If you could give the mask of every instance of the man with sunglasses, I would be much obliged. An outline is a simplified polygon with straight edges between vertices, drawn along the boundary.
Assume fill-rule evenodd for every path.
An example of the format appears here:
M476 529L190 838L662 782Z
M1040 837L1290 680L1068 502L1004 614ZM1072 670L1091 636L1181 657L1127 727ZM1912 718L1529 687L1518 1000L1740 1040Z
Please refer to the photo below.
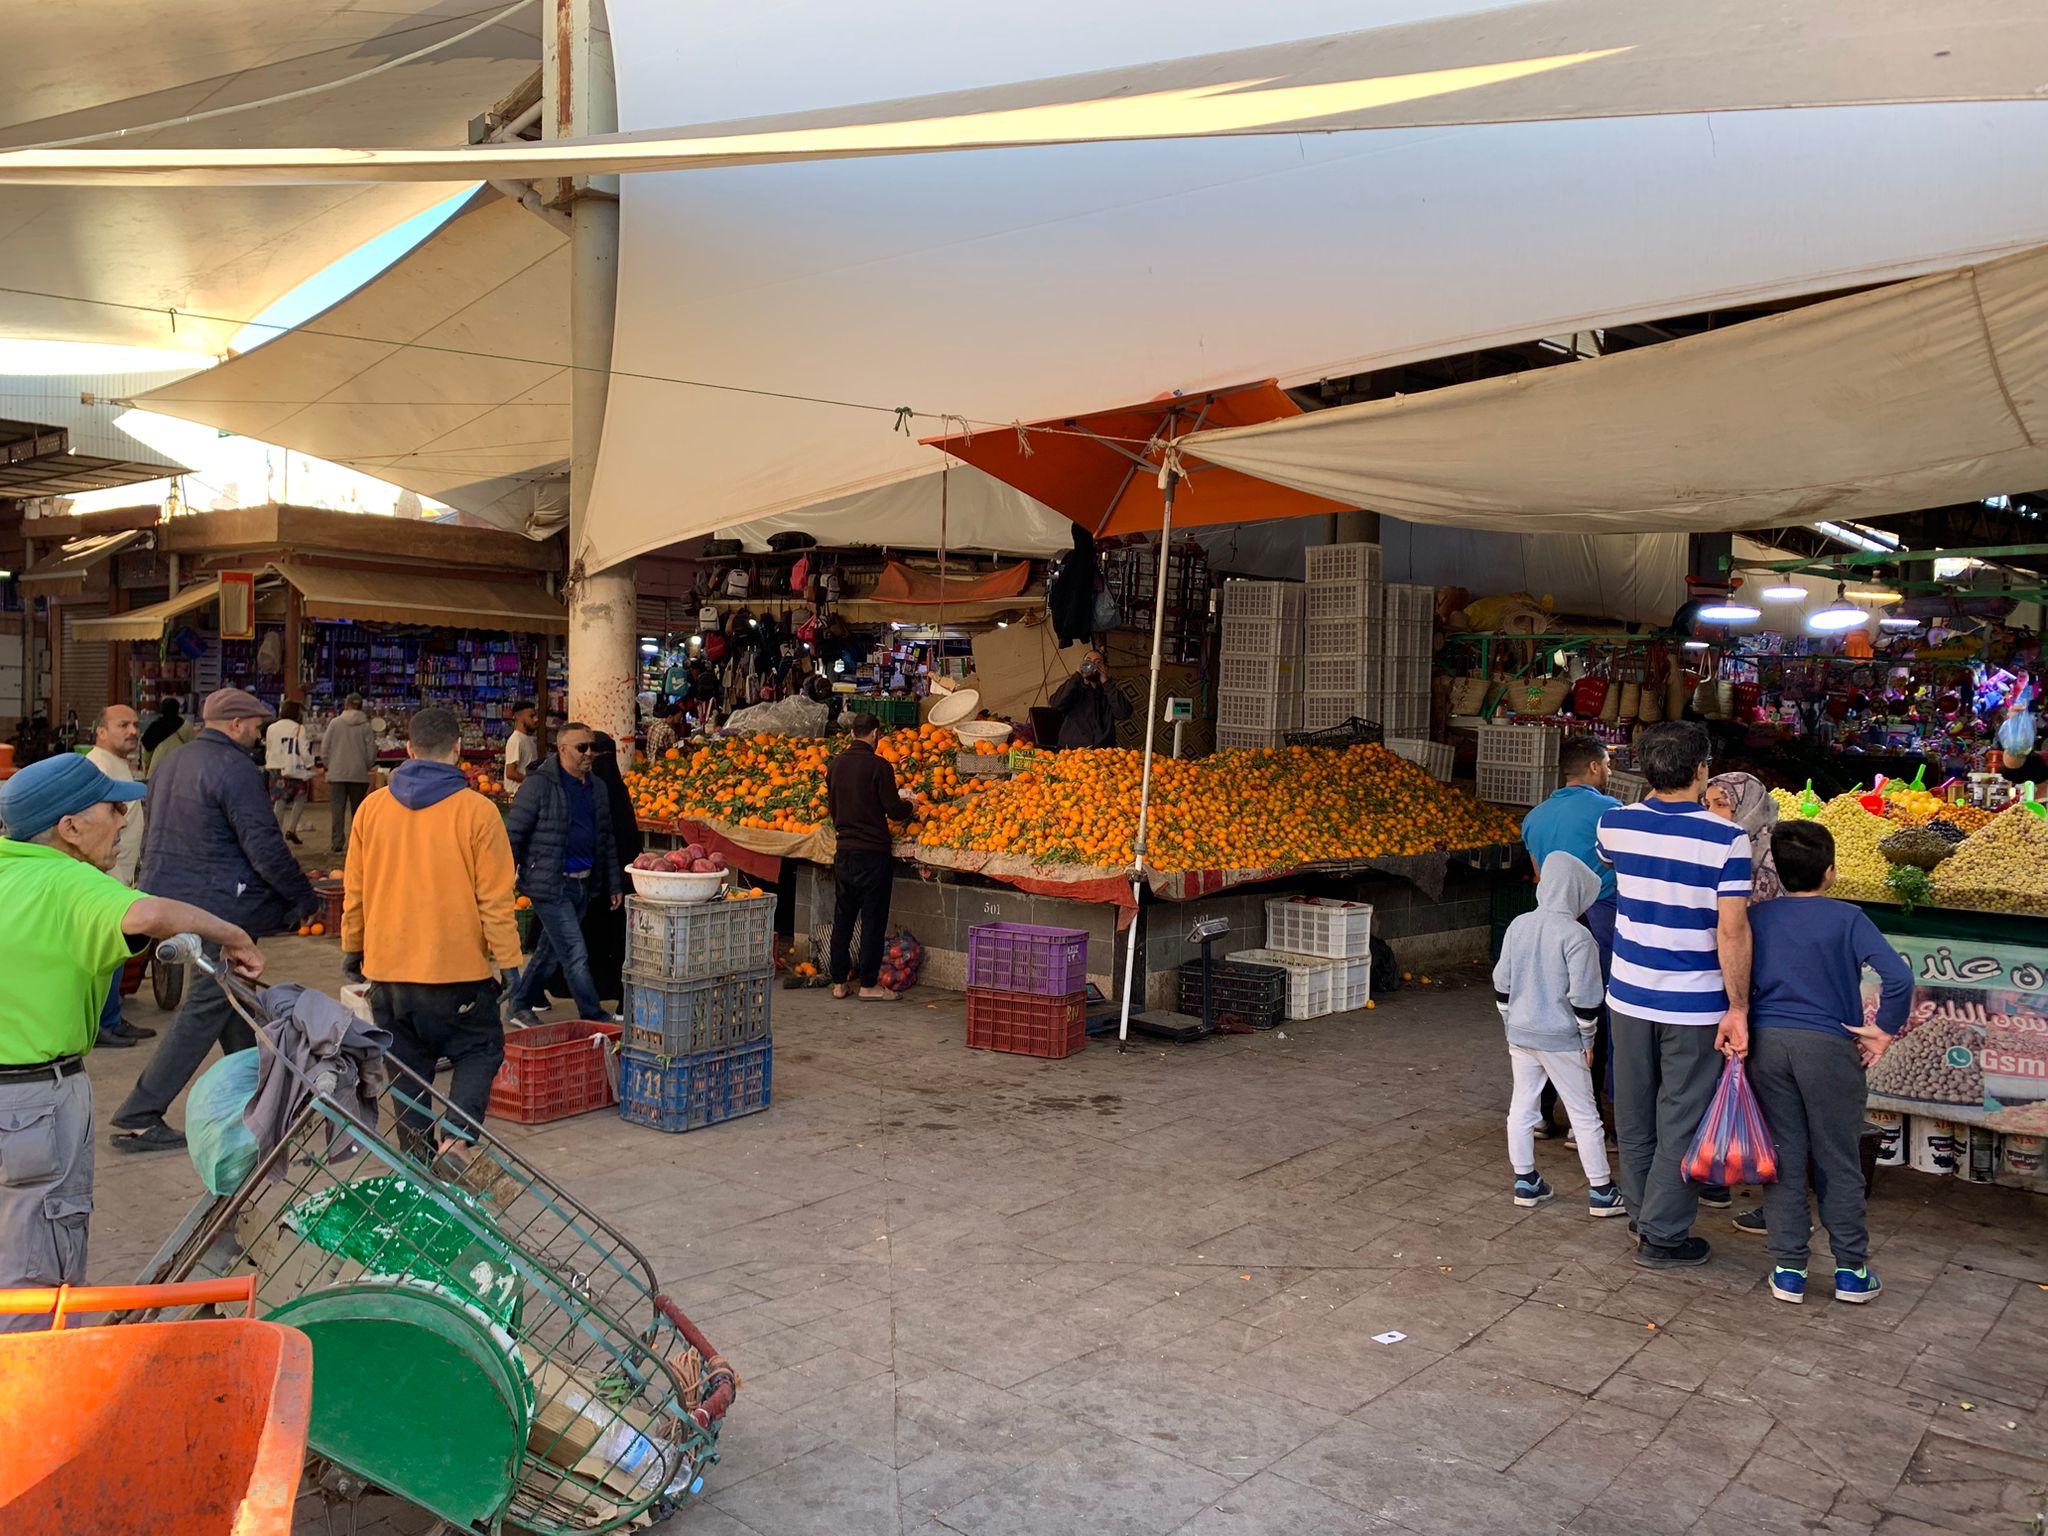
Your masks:
M143 783L111 779L85 756L64 753L23 768L0 786L0 910L7 911L4 967L0 967L0 1288L81 1283L84 1279L93 1181L92 1104L82 1060L94 1045L109 974L150 940L194 931L250 978L261 974L263 959L247 932L194 906L133 891L110 876L131 805L146 794ZM43 1318L0 1318L0 1332L44 1327Z
M582 1020L610 1020L600 1003L581 924L591 905L602 900L614 908L622 904L621 876L607 794L591 780L596 738L588 725L571 721L557 734L557 752L533 766L521 783L505 822L517 866L520 892L530 898L541 932L526 966L510 993L511 1023L523 1026L539 1022L533 1013L557 964L562 970Z

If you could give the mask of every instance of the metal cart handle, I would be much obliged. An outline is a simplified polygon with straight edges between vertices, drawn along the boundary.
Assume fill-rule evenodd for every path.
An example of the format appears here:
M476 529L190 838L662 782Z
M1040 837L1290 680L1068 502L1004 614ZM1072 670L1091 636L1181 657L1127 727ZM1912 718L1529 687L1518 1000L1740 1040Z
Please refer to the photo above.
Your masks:
M142 1286L32 1288L0 1290L0 1315L51 1314L53 1329L63 1329L68 1315L78 1312L156 1311L175 1307L242 1302L247 1316L254 1316L257 1281L254 1274L231 1278Z
M274 1050L276 1043L269 1016L259 991L240 976L231 966L208 956L199 937L189 932L176 935L161 942L156 951L156 959L167 964L189 964L216 982L231 1006L263 1041ZM331 1066L323 1069L317 1077L306 1081L315 1092L323 1096L332 1096L339 1084L339 1074Z

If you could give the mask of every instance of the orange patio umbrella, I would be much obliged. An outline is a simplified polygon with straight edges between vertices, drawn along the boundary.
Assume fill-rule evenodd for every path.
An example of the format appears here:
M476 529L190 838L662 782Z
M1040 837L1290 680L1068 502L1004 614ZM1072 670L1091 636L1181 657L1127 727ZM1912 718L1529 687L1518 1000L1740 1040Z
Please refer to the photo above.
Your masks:
M1098 536L1161 530L1138 820L1134 841L1133 906L1141 906L1149 827L1149 797L1159 705L1163 623L1169 562L1164 556L1177 515L1183 523L1209 526L1349 510L1342 504L1292 490L1177 452L1172 444L1192 432L1229 425L1251 425L1302 413L1274 379L1234 388L1162 397L1141 405L1024 425L1021 431L998 429L924 440L1047 505ZM1118 1049L1128 1038L1136 947L1135 929L1126 953Z
M1162 396L1144 404L1024 424L1022 433L996 427L924 441L1016 488L1101 537L1157 530L1167 520L1166 496L1161 483L1163 443L1201 429L1251 425L1302 414L1301 408L1272 380L1218 390ZM1191 456L1182 456L1172 520L1184 525L1209 526L1350 510L1343 504L1283 487Z

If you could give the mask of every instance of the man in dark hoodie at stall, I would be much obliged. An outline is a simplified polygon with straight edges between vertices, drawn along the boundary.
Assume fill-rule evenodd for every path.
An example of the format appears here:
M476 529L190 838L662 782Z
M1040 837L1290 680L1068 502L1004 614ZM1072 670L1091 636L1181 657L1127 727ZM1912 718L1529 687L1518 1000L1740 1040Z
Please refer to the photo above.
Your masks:
M1106 680L1103 658L1099 652L1091 649L1084 654L1079 667L1051 697L1050 707L1061 713L1062 721L1057 745L1062 749L1085 748L1105 749L1115 746L1116 725L1132 716L1132 706L1124 694Z
M511 974L523 963L515 917L515 862L502 819L492 802L468 788L460 762L460 725L450 711L427 707L410 717L407 761L394 771L389 787L372 793L357 812L345 877L341 934L344 970L372 981L369 1000L375 1022L393 1034L392 1056L430 1084L443 1056L452 1064L448 1101L480 1125L505 1048L494 968ZM473 1139L468 1126L453 1123L440 1129L441 1142ZM425 1115L409 1109L400 1118L414 1133L426 1130Z

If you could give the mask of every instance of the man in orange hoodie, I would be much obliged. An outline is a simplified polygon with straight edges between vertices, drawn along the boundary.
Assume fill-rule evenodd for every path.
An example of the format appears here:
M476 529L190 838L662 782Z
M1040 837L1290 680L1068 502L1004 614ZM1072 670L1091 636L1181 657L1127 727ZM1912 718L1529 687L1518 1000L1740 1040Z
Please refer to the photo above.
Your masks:
M444 1055L453 1065L448 1101L470 1121L481 1124L505 1046L494 968L512 973L522 964L515 914L515 870L511 847L498 811L487 798L468 789L460 765L460 727L450 711L428 707L411 716L407 761L394 772L389 788L370 794L356 814L345 875L342 932L344 970L369 979L372 1016L393 1034L392 1056L430 1084ZM439 1127L441 1143L474 1140L472 1127L457 1119ZM430 1117L410 1108L399 1117L410 1130L424 1133Z

